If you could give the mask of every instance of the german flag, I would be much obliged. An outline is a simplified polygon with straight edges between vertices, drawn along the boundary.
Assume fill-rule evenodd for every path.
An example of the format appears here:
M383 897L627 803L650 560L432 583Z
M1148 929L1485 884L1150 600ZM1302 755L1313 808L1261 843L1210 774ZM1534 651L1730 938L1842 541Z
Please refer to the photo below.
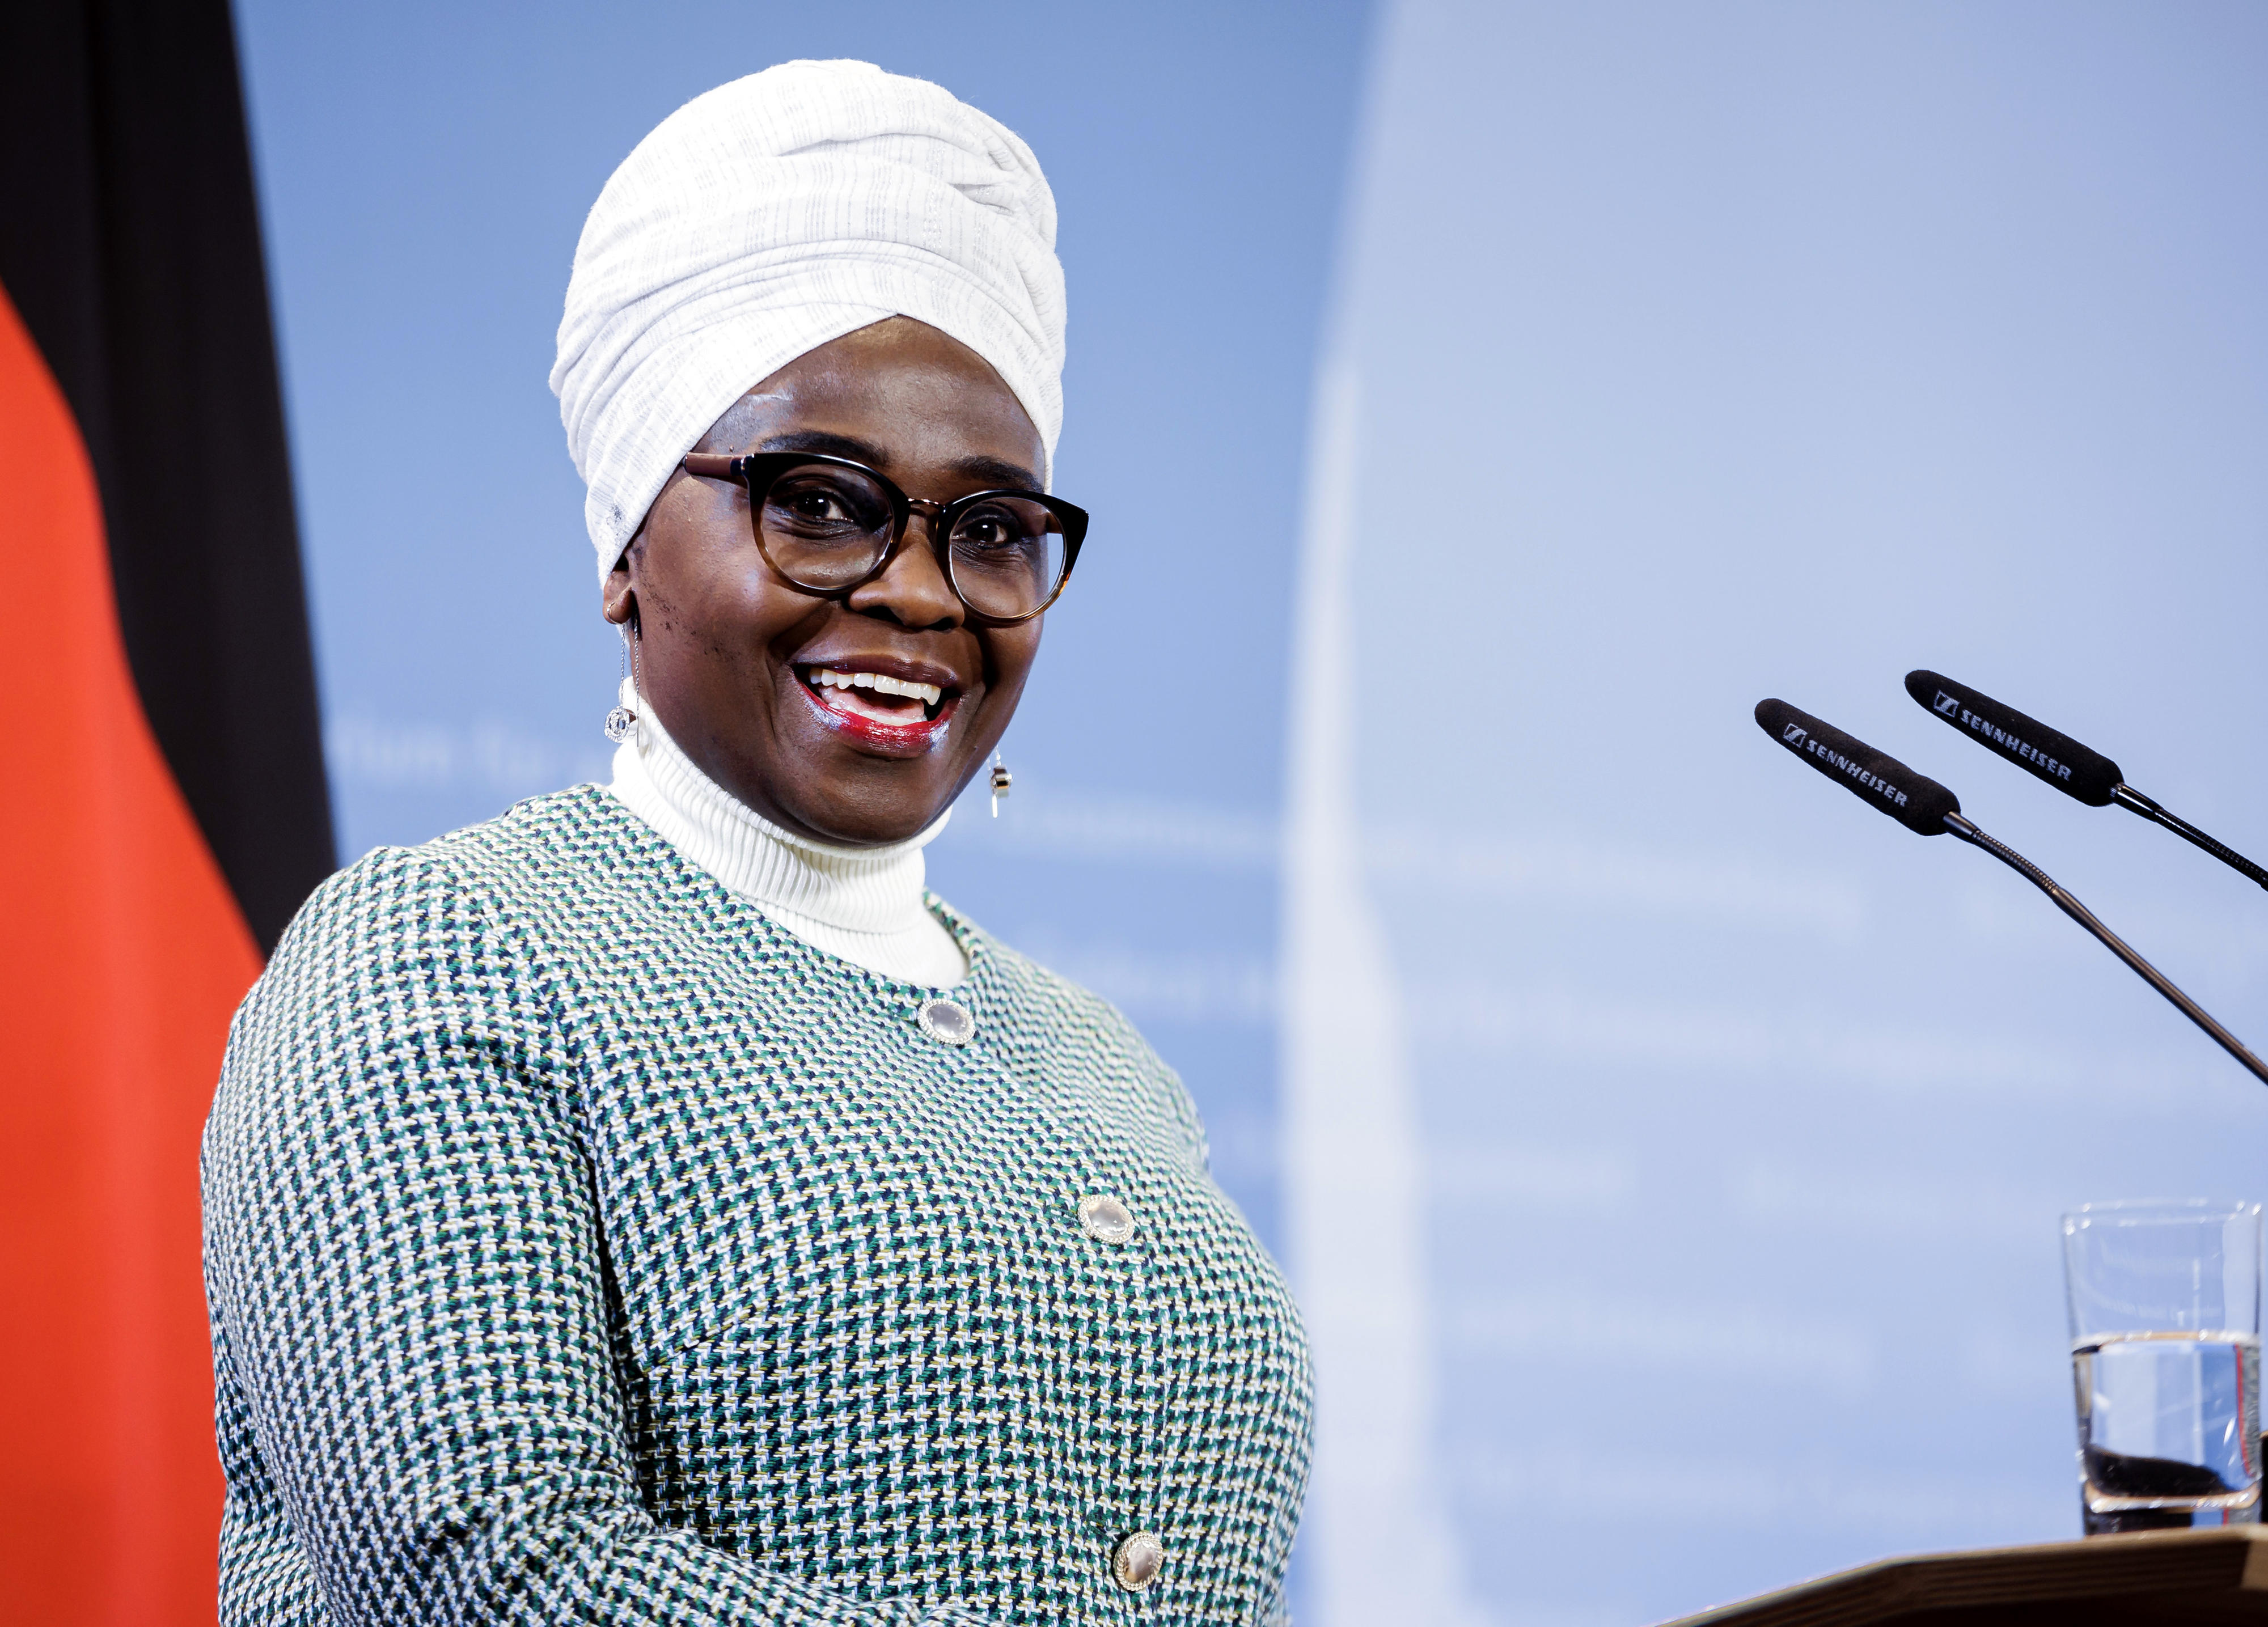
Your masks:
M266 285L230 11L225 0L7 0L0 12L0 535L5 548L6 785L0 799L0 1618L47 1627L211 1623L220 1491L199 1257L196 1148L232 1013L294 909L335 863L308 630Z

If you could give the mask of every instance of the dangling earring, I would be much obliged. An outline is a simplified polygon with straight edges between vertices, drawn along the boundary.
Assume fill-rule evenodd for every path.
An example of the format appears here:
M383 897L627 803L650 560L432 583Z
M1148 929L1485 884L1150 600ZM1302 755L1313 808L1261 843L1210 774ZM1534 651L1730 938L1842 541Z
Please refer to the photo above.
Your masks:
M990 778L992 816L997 820L1001 799L1010 794L1013 777L1002 763L999 752L996 751Z
M639 724L639 714L623 701L623 689L626 684L630 698L641 700L634 677L631 648L635 611L622 628L622 682L618 682L617 703L606 715L602 727L607 739L618 745L630 739Z

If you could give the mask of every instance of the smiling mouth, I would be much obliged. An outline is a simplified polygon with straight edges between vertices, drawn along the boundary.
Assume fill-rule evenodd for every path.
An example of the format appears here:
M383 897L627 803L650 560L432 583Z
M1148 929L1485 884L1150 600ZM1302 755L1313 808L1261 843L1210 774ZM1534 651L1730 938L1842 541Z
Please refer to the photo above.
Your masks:
M798 676L823 709L850 722L890 729L917 729L942 721L958 702L958 692L938 685L870 672L811 666L798 669Z

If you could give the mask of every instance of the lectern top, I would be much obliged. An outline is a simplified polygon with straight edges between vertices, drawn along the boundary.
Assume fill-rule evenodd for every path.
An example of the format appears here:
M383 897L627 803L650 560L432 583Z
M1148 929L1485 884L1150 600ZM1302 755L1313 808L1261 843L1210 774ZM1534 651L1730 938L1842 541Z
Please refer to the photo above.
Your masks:
M1811 1581L1680 1620L1665 1627L2217 1627L2220 1623L2268 1623L2268 1527L2244 1527L2124 1534L2063 1542L1894 1558Z

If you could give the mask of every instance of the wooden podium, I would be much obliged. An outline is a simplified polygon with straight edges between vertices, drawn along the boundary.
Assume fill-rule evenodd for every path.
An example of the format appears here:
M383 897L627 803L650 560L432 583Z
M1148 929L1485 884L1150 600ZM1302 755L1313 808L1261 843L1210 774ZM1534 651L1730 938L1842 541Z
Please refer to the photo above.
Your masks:
M1889 1559L1683 1619L1667 1627L2210 1627L2219 1623L2268 1623L2268 1527L2240 1527L2125 1534L2049 1544Z

